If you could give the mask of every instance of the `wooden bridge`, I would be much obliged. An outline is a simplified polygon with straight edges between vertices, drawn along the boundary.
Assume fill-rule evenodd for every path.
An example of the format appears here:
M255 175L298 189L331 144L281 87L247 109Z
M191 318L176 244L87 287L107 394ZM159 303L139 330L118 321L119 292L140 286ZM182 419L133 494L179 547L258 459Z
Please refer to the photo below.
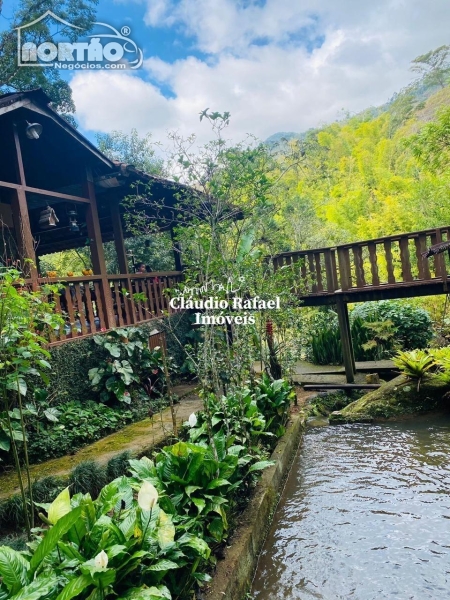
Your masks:
M350 331L347 303L442 294L447 294L450 280L450 259L446 252L440 251L429 258L424 256L429 248L450 241L450 226L390 236L348 244L311 250L288 252L276 255L273 259L275 268L298 263L300 276L298 292L305 306L336 305L341 335L346 376L349 383L353 382L356 369Z

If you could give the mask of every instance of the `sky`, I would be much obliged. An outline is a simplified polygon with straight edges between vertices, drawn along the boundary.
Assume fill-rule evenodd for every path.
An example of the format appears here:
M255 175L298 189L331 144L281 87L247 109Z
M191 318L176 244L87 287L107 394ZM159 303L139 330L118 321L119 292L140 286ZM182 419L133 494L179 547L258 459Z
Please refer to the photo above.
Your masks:
M140 70L79 72L69 76L81 131L92 138L96 132L137 129L141 134L151 132L155 140L166 140L168 131L177 130L185 136L195 132L201 142L211 138L208 124L199 120L199 112L206 108L232 113L228 136L237 142L250 132L262 140L277 132L304 131L385 102L416 77L409 69L411 59L441 45L450 43L450 0L99 0L97 20L119 28L127 24L131 29L130 36L144 52L144 63ZM12 0L5 0L3 13L7 14L14 4Z

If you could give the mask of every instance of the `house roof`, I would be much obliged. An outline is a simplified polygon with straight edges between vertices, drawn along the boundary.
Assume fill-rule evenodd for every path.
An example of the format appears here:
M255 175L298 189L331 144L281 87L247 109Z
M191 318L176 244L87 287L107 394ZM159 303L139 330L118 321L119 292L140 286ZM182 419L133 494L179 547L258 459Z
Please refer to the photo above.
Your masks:
M40 88L37 89L20 92L11 92L0 96L0 116L17 109L23 108L48 117L58 125L71 136L84 146L99 159L112 169L114 163L106 156L74 127L54 110L51 106L51 98Z
M110 210L111 203L121 202L125 197L136 193L134 184L141 182L149 184L149 188L142 188L142 202L137 203L137 210L145 212L160 229L168 229L178 222L179 215L183 210L183 200L194 194L202 199L203 208L208 205L208 200L201 191L167 179L146 173L132 165L110 159L51 107L51 99L41 88L29 91L8 93L0 96L0 130L7 130L7 122L17 124L28 185L35 188L58 191L76 196L83 195L82 187L83 183L82 169L89 164L93 173L103 241L115 239ZM64 206L65 200L59 200L40 194L26 193L33 235L39 235L40 242L37 252L41 254L82 246L85 240L68 234L67 210ZM41 231L38 224L40 212L49 204L56 207L59 202L62 221L59 226L51 231ZM10 142L5 134L5 143L0 146L0 180L15 181L1 176L7 171L14 172ZM27 140L24 124L35 120L43 125L43 132L38 142ZM124 231L125 237L132 236L131 232ZM123 215L125 209L121 204L120 209ZM83 208L79 207L79 213L83 214Z

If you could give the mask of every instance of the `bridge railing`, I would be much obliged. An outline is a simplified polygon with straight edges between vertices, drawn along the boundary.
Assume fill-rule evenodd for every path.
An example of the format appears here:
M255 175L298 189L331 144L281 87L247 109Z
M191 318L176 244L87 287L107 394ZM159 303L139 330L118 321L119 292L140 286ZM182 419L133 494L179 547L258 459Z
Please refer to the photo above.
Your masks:
M437 279L445 279L447 275L446 255L439 254L430 259L421 256L427 248L440 242L449 240L449 227L439 228L391 236L349 244L341 245L336 248L339 284L343 291L373 287L395 286L425 282Z
M450 263L447 253L438 254L429 259L421 256L429 247L444 241L450 241L450 226L368 240L333 247L283 253L272 258L276 269L289 264L299 263L302 295L314 295L331 294L338 290L345 291L382 288L394 286L411 285L446 279L450 271Z
M322 248L320 249L283 253L273 257L275 270L284 266L298 263L298 267L300 275L300 286L301 294L326 294L332 293L338 288L336 257L335 249L330 248Z

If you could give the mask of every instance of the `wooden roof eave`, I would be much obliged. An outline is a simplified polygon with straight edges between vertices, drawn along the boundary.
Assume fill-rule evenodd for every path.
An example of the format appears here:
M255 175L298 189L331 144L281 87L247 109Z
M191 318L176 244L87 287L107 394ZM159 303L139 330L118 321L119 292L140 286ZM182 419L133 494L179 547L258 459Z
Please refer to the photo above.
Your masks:
M63 118L50 107L43 107L36 103L30 97L25 97L21 98L19 93L19 97L13 102L6 104L0 105L0 116L21 108L24 108L50 119L60 127L87 150L108 167L113 169L115 165L113 161L111 160L83 136Z

